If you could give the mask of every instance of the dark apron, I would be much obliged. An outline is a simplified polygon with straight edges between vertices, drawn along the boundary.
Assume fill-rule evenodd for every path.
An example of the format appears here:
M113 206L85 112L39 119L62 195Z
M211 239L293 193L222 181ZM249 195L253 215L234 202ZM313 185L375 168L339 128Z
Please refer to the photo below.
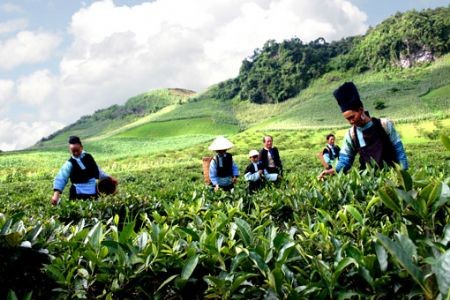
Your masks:
M395 156L395 151L392 144L379 119L372 118L373 126L363 131L363 137L366 144L364 147L361 147L357 135L356 131L356 127L353 128L354 132L355 139L354 139L356 151L359 153L360 169L362 170L366 168L366 164L369 164L373 159L378 167L383 167L384 164L391 166L398 162Z

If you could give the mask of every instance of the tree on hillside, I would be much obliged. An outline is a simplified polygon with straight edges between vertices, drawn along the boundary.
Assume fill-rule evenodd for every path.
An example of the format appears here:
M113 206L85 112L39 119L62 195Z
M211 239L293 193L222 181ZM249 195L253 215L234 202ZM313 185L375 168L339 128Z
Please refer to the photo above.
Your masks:
M254 55L244 61L241 67L240 72L238 77L240 85L240 99L248 99L252 102L257 103L275 103L283 101L296 95L309 84L312 79L317 78L324 74L328 69L327 65L331 58L339 53L336 47L329 44L323 38L319 38L313 41L308 44L304 44L299 38L295 38L278 43L273 40L266 42L263 48L254 52Z
M255 49L253 55L243 61L237 78L227 80L209 89L209 95L215 99L228 100L238 96L242 100L249 100L254 103L260 104L281 102L296 95L303 89L307 87L310 81L321 76L330 69L328 64L332 58L348 53L353 46L354 37L335 42L327 43L324 38L319 38L305 45L298 37L278 43L274 40L267 41L261 49Z

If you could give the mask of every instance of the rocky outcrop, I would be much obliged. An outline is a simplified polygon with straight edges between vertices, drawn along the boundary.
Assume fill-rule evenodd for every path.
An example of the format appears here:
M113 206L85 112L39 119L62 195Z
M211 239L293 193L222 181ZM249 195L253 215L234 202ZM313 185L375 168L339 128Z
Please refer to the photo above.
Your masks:
M421 50L413 53L406 54L400 54L400 58L398 62L397 61L397 66L404 68L409 68L415 66L419 64L431 62L435 60L435 56L433 54L430 50L422 49Z

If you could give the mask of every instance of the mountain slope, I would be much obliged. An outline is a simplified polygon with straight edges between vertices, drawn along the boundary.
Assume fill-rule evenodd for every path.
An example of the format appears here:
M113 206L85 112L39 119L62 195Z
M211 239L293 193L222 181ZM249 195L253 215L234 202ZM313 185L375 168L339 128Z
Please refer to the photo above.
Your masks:
M400 121L428 118L444 118L450 116L450 54L444 55L430 62L409 68L390 67L407 54L412 55L411 49L424 49L425 45L437 55L447 51L449 41L440 44L446 30L450 31L450 22L444 17L450 14L450 7L420 12L413 11L389 18L362 37L351 37L329 45L321 38L307 45L296 39L278 44L270 40L263 50L256 50L252 61L244 60L239 77L212 86L200 94L180 89L167 89L151 91L129 99L124 105L116 105L97 111L92 115L83 117L76 122L40 141L34 148L65 147L68 135L78 135L86 141L114 141L192 137L192 140L204 141L220 134L231 135L247 129L268 131L281 129L328 128L344 126L345 122L332 96L332 91L345 81L354 81L357 85L366 108L375 116L385 116ZM268 104L255 104L247 92L241 93L244 76L248 85L253 77L262 82L262 89L281 87L277 94L291 87L280 83L272 86L270 79L276 78L295 83L299 79L302 83L300 93L284 101ZM403 43L397 48L388 50L397 53L390 61L385 57L374 57L379 55L376 41L387 40L391 37L398 41L402 33L412 37L409 42L410 50ZM440 34L436 37L413 36L414 31L404 26L407 22L428 24L432 20L437 22L436 28L428 28L429 32L438 30ZM291 54L307 69L299 71L291 59ZM364 68L359 63L368 59ZM253 74L252 65L259 66ZM373 63L382 58L383 64ZM360 73L363 68L373 70ZM314 75L304 79L305 73ZM277 75L278 70L287 76ZM363 53L370 53L369 57L364 57ZM325 54L326 60L320 62ZM247 94L246 99L240 99Z
M338 73L330 73L317 80L307 89L295 98L287 101L283 106L289 106L289 110L279 113L270 120L260 124L259 127L277 129L292 129L308 127L328 127L346 124L337 105L332 93L342 82L351 80L357 84L364 106L373 115L380 117L388 117L400 121L428 118L440 118L450 115L450 95L446 92L450 87L450 55L446 55L428 66L418 67L411 69L396 70L366 73L359 75L354 75Z
M91 115L81 117L79 120L54 133L49 136L42 139L33 147L40 147L57 146L65 143L67 135L78 135L87 138L93 138L102 135L106 137L111 135L111 133L123 127L138 121L145 116L149 116L163 109L167 110L172 106L186 102L188 98L196 93L192 91L183 89L162 89L155 90L138 95L131 98L123 105L114 105L104 109L100 109Z
M275 130L311 128L334 128L347 126L332 95L332 91L344 81L352 80L358 85L363 102L371 114L379 117L386 116L397 121L444 118L450 116L450 97L448 93L450 86L450 55L446 55L430 65L408 69L366 73L358 75L336 72L329 73L314 82L296 97L282 103L261 105L255 104L248 101L224 101L210 98L208 92L190 97L186 97L183 102L169 105L155 112L142 117L135 117L129 122L125 119L107 121L91 117L89 122L74 125L56 135L52 140L41 143L40 147L47 148L53 146L64 147L68 136L76 133L88 142L101 143L119 151L123 151L122 147L115 145L126 141L138 145L140 141L152 141L152 145L147 147L157 147L157 140L171 139L175 148L190 145L208 140L219 134L231 135L243 130L271 132ZM384 108L376 110L375 106L381 103ZM171 146L169 141L167 145L162 147Z

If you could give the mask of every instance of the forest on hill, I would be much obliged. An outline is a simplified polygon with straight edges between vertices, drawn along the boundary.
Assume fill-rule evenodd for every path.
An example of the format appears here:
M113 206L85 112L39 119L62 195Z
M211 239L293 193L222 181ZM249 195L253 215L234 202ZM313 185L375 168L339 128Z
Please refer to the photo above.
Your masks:
M295 96L309 85L311 81L320 77L327 72L335 71L361 73L370 70L379 71L385 69L413 67L424 63L428 63L450 51L450 7L417 11L413 10L403 13L398 13L385 20L374 28L370 28L366 34L362 36L347 37L338 41L327 42L322 37L308 43L304 43L297 37L279 43L273 40L267 41L261 49L256 49L252 56L243 60L238 77L220 83L211 89L210 94L213 98L227 100L237 97L241 100L249 100L255 103L275 103L284 101Z

